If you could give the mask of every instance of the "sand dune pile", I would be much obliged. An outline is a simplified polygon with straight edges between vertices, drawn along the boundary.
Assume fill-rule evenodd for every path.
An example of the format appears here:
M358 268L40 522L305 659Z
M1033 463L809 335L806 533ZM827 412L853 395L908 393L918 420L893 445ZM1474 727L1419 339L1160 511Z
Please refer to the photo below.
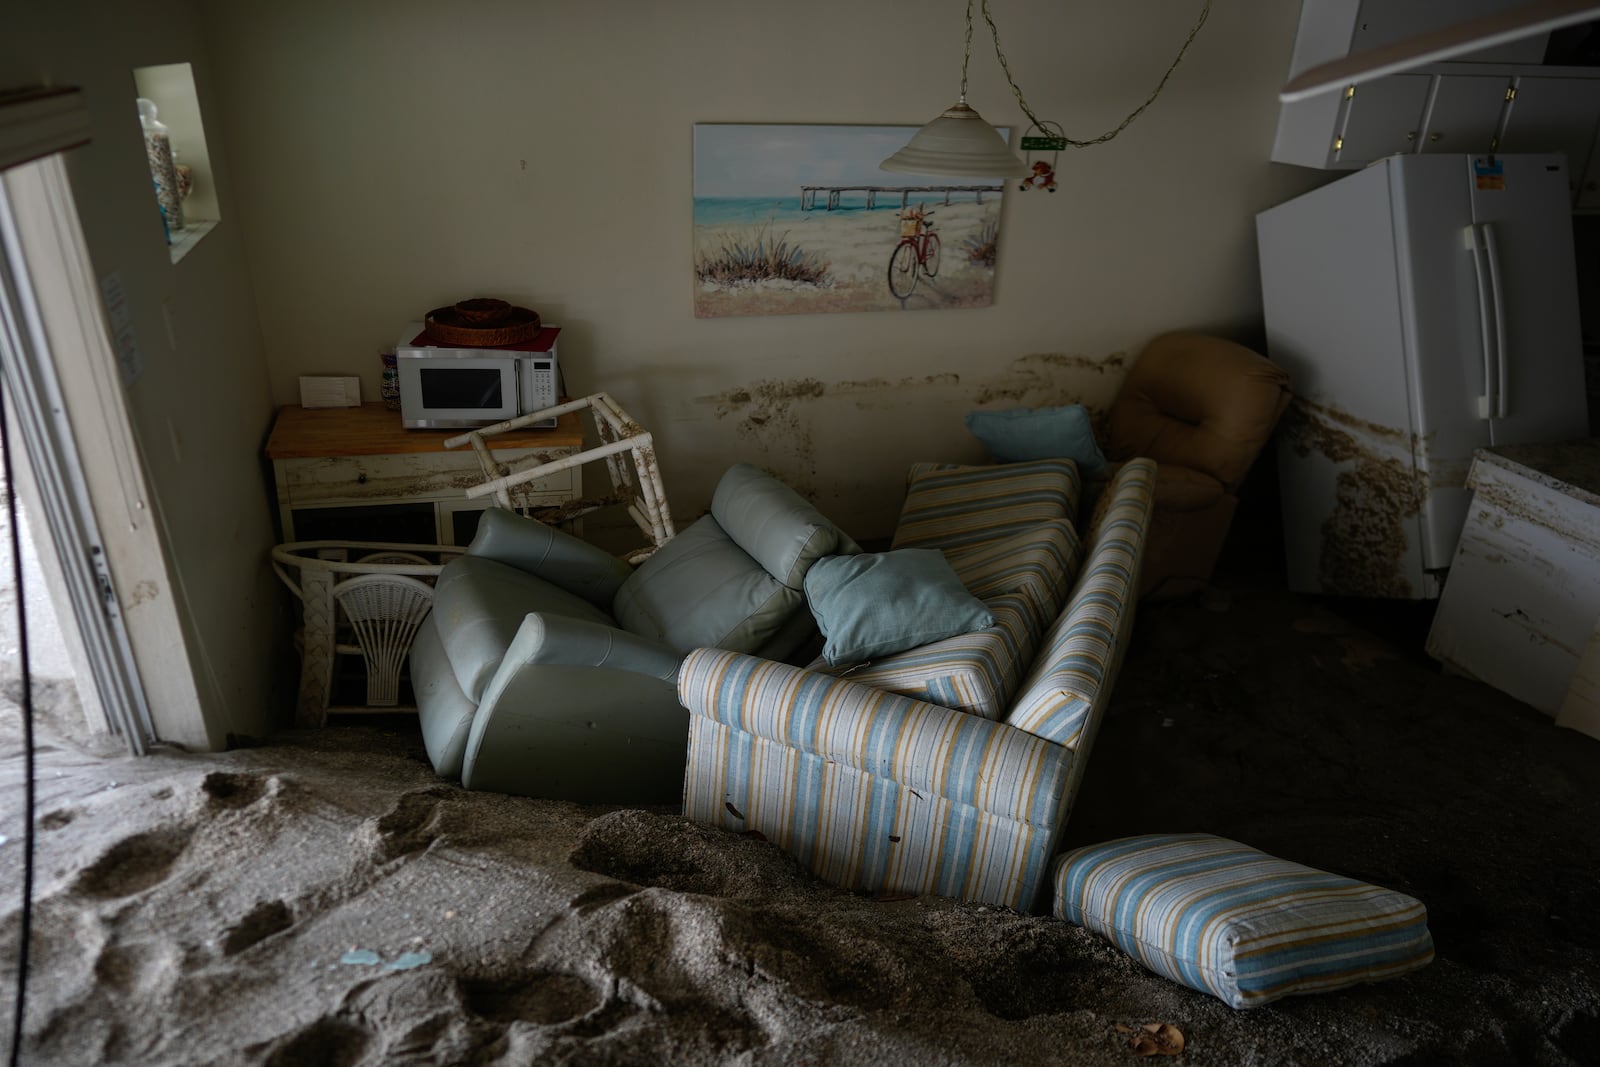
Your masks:
M412 721L335 727L224 754L99 758L47 728L40 753L39 868L24 1062L72 1064L863 1064L1114 1063L1135 1058L1117 1025L1169 1021L1187 1035L1187 1064L1523 1062L1584 1062L1600 1037L1595 888L1572 883L1573 872L1596 869L1600 776L1583 777L1577 734L1548 740L1549 726L1465 682L1381 653L1342 656L1364 639L1325 624L1296 628L1296 608L1279 598L1218 615L1190 605L1148 612L1072 826L1083 840L1142 830L1208 828L1418 892L1437 918L1438 961L1407 979L1240 1012L1147 973L1121 953L1063 921L937 899L874 899L820 884L769 842L693 825L670 810L618 810L463 791L431 774ZM0 989L12 990L19 921L20 768L13 707L2 707L0 734ZM1482 815L1478 797L1532 804L1498 822ZM1344 791L1340 813L1295 789ZM1310 663L1353 673L1334 685ZM1350 766L1351 752L1372 753L1373 768Z

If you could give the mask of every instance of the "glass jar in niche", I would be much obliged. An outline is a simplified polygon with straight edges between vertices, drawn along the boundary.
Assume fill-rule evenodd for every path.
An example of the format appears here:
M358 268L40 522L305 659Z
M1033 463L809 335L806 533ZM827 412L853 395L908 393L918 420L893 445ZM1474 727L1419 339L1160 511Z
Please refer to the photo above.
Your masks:
M137 103L145 144L148 164L155 187L158 202L164 215L169 231L180 231L184 227L180 190L169 130L165 123L159 122L157 105L148 98L139 97Z

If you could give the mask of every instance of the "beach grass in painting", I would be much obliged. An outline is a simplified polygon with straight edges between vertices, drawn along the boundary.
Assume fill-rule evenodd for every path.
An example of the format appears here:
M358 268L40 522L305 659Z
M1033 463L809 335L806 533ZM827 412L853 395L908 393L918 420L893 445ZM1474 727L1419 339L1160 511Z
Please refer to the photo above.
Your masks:
M694 309L697 317L881 310L912 310L984 306L991 304L1003 184L1001 179L967 179L884 172L877 165L911 138L915 127L698 124L694 127ZM922 211L943 248L935 277L920 273L909 295L898 298L889 286L889 261L901 239L903 211Z

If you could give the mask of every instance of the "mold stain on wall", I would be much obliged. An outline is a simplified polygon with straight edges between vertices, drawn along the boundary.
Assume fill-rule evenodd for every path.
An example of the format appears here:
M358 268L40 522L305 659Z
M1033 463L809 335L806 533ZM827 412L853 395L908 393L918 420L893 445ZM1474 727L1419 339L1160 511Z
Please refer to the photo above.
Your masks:
M1414 450L1406 432L1359 419L1339 409L1297 398L1285 413L1280 431L1299 455L1319 453L1341 468L1336 475L1334 508L1322 524L1322 546L1319 562L1319 583L1325 592L1339 595L1409 598L1414 591L1400 564L1408 541L1408 530L1422 506L1428 487L1415 473L1415 466L1379 449L1387 442L1409 456Z
M815 377L762 380L721 393L697 398L698 402L712 405L715 419L736 418L735 431L739 438L758 452L760 461L804 496L817 500L819 490L813 407L822 398L850 399L859 410L889 410L907 407L916 391L930 387L959 385L959 374L945 373L897 379L876 378L825 383Z
M1057 353L1035 353L1013 359L1006 371L980 386L973 403L980 406L1004 401L1019 403L1025 400L1040 406L1085 402L1073 389L1081 389L1081 379L1086 374L1105 375L1123 371L1128 358L1126 352L1118 351L1102 357Z
M815 503L836 502L863 491L846 470L824 470L819 462L819 437L842 418L872 419L879 413L927 411L928 417L949 421L953 431L961 434L961 414L979 406L1045 406L1081 402L1098 422L1128 360L1122 351L1101 357L1042 352L1018 357L986 375L948 372L893 378L882 376L826 381L812 376L755 380L718 393L696 397L694 404L710 408L714 420L729 423L746 453L742 458L764 467ZM894 434L892 417L881 423L885 436ZM907 463L941 456L907 456ZM973 445L964 437L952 450Z
M816 474L815 445L809 411L796 405L824 396L828 387L819 379L806 377L794 379L771 379L759 381L716 395L697 398L700 402L714 404L714 416L720 420L736 416L735 430L741 441L758 452L761 465L766 466L804 496L814 499Z
M814 377L757 380L716 394L697 397L696 403L710 406L716 420L735 419L735 431L742 440L759 451L763 460L780 476L794 480L795 487L806 493L800 482L813 487L818 474L811 408L822 399L846 399L862 412L903 410L927 399L930 390L950 390L961 385L964 378L955 371L897 378L876 377L825 382ZM1102 357L1048 353L1032 354L1013 359L1005 369L978 384L969 403L974 407L1004 402L1043 405L1082 403L1097 417L1105 406L1097 396L1084 396L1084 375L1104 376L1122 370L1128 357L1121 351ZM1094 393L1103 395L1107 388L1097 381Z

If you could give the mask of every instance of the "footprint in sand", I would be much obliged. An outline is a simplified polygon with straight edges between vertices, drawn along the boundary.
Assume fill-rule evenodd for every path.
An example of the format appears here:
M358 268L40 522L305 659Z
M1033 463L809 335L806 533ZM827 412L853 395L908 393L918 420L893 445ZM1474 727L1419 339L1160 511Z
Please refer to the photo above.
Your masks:
M130 896L156 885L165 880L189 843L189 830L182 827L145 832L118 842L96 861L80 873L74 884L74 891L88 897L110 899Z
M601 1006L603 998L589 983L577 976L557 973L541 973L515 979L461 979L459 984L464 1003L475 1014L489 1021L501 1023L528 1022L546 1026L559 1025L587 1015Z
M221 940L221 948L223 956L233 956L290 927L294 920L291 911L282 900L272 900L258 905L236 924L224 931Z
M221 808L241 808L252 804L266 792L268 781L263 776L251 774L223 772L208 773L200 785L209 803Z
M375 1035L366 1028L341 1019L326 1018L315 1021L296 1032L265 1045L246 1050L252 1061L261 1063L266 1067L303 1067L313 1064L323 1067L348 1067L367 1062L366 1055ZM257 1059L264 1052L266 1057Z
M436 831L430 828L441 798L448 793L448 789L436 787L402 794L392 809L376 821L375 828L378 839L374 848L375 857L381 862L391 860L426 849L436 837Z
M113 941L104 945L95 960L94 973L97 983L113 992L124 994L140 993L148 997L156 988L170 984L180 967L176 952L170 947L137 942L125 943Z

